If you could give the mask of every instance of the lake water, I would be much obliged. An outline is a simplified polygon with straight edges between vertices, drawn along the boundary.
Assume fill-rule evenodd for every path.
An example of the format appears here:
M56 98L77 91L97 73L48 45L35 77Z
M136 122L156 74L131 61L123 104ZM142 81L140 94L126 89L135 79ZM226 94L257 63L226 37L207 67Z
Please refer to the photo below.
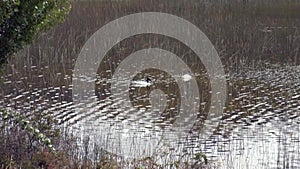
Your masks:
M42 34L33 45L26 48L9 61L2 78L0 91L1 107L11 108L29 116L42 111L50 111L62 126L68 126L81 137L86 137L85 133L104 148L111 149L115 153L119 152L138 155L140 149L153 145L142 145L148 138L148 143L159 144L160 134L171 128L179 112L182 93L176 79L180 79L185 83L190 83L194 79L199 88L199 97L197 102L200 106L196 114L196 121L191 132L183 142L175 142L171 139L166 141L157 156L168 153L159 160L173 161L185 153L188 159L200 151L204 152L212 162L221 168L300 168L300 68L299 64L300 24L299 3L283 5L270 3L262 4L252 1L245 4L236 2L231 5L220 2L214 4L205 2L168 1L164 2L152 1L124 1L120 2L73 2L73 8L65 22L59 25L52 31ZM209 38L219 54L224 67L227 89L227 97L221 120L209 137L203 137L201 132L211 103L211 85L204 65L189 48L177 40L159 35L146 34L133 36L117 44L106 54L97 71L97 79L83 75L77 80L85 82L90 81L95 83L95 89L87 92L94 92L95 97L89 104L74 102L72 93L74 95L72 80L76 60L83 45L95 31L105 24L127 14L149 11L171 13L187 20L199 27ZM146 69L135 75L133 79L126 77L117 80L120 88L128 88L113 95L111 87L114 82L113 76L124 59L132 53L150 47L156 47L170 51L178 56L194 71L190 74L183 73L172 76L167 72L155 69ZM135 138L138 142L133 146L117 144L120 138L113 133L125 134L124 137L129 137L127 133L136 133L129 138ZM128 93L131 104L124 104L123 92ZM97 133L93 137L90 133Z

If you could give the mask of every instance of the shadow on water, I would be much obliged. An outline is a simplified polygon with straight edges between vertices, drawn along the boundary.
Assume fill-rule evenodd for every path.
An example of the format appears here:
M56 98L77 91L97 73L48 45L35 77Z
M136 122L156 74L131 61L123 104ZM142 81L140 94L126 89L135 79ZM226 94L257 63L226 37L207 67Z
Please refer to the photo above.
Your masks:
M137 35L126 39L117 44L106 54L97 72L96 89L97 102L94 110L84 116L73 113L77 105L72 104L72 72L78 55L83 45L88 38L103 25L122 16L138 12L152 11L170 13L184 18L196 25L207 35L219 53L226 72L228 94L226 104L221 122L210 139L197 139L191 138L184 149L199 148L214 160L221 160L224 167L243 168L249 167L270 168L300 168L300 127L300 69L299 65L300 23L300 4L295 1L279 1L275 3L271 1L238 1L231 3L222 0L213 2L205 1L141 1L133 0L131 1L112 2L100 1L73 2L71 12L64 23L57 26L54 30L41 35L32 46L28 47L9 61L2 79L0 92L1 106L10 107L28 115L45 111L51 111L55 117L59 119L62 125L75 125L83 119L95 119L100 118L104 120L114 119L120 112L125 114L119 121L127 120L126 112L130 113L130 106L117 111L110 106L114 104L121 104L123 100L111 100L110 81L114 72L123 59L135 51L151 47L157 47L170 51L180 57L194 72L192 78L196 79L199 89L201 105L197 117L197 122L194 126L194 132L200 130L210 105L210 83L204 66L193 51L176 39L154 34ZM163 112L158 112L157 117L152 122L163 128L173 123L179 109L180 95L175 79L166 72L153 69L147 69L135 76L128 91L133 106L143 110L151 108L149 96L154 89L161 89L165 94L167 106ZM147 77L151 79L152 84L148 86L134 86L133 81L147 81ZM89 80L89 77L82 76L82 80ZM144 118L145 124L150 119Z

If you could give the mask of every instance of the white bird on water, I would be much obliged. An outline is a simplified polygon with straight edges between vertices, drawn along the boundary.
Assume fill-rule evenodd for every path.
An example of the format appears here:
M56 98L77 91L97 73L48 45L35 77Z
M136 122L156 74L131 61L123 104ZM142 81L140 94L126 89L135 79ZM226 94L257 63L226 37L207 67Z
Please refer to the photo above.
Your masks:
M189 74L184 74L182 77L183 81L185 81L186 82L191 80L192 78L193 77Z
M132 81L132 86L137 87L148 87L152 85L153 83L153 82L150 78L146 78L146 80L140 80ZM187 82L191 80L192 78L193 77L189 74L185 74L181 76L180 76L184 82Z
M133 81L132 84L134 87L148 87L152 85L152 80L150 78L146 78L146 80L141 80Z

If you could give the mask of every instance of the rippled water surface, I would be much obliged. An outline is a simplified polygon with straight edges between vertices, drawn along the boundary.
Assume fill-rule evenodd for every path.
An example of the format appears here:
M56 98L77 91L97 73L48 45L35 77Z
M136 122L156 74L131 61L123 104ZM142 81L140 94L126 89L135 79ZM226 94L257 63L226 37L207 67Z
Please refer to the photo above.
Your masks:
M84 130L99 133L106 133L105 137L95 137L94 140L104 147L115 147L115 152L122 151L133 154L146 145L136 144L131 147L118 147L113 140L118 138L112 134L116 132L125 133L129 130L142 134L137 140L149 139L153 146L160 143L154 135L171 129L180 110L181 92L177 83L180 79L185 83L190 83L191 79L195 79L199 88L199 111L195 112L197 118L192 130L184 142L174 144L171 139L168 149L161 149L169 155L165 158L171 160L179 154L205 152L211 161L223 168L300 168L300 76L299 57L299 14L290 12L286 17L274 15L271 4L265 10L263 5L251 10L258 10L253 21L247 11L238 10L243 8L237 5L227 9L227 3L220 5L219 14L211 14L209 9L213 10L210 3L196 4L178 1L171 3L155 3L151 6L132 1L128 2L103 3L81 2L73 3L73 9L66 22L58 26L55 30L42 35L37 39L36 43L22 51L9 62L2 76L0 92L0 103L1 107L11 108L28 116L43 111L50 111L59 121L61 125L80 129L83 123L88 124ZM222 117L218 126L213 129L213 134L209 137L202 137L201 132L210 104L211 92L207 73L201 61L196 59L195 54L181 43L173 39L156 35L139 35L120 42L109 51L98 69L96 79L83 75L79 77L81 81L91 81L95 83L95 98L88 104L74 102L72 95L72 73L79 51L86 40L98 29L104 24L123 15L142 11L158 11L172 13L183 17L198 26L211 40L219 54L226 70L227 88L227 98ZM171 51L180 56L185 63L193 70L192 74L183 73L172 76L166 72L155 69L147 69L139 73L134 78L112 79L113 75L124 58L133 52L150 47L159 47ZM114 95L110 87L114 80L118 82L120 86L130 84L128 88ZM124 104L125 100L120 96L123 92L129 94L130 104ZM243 19L235 21L235 17ZM237 11L241 13L236 16Z

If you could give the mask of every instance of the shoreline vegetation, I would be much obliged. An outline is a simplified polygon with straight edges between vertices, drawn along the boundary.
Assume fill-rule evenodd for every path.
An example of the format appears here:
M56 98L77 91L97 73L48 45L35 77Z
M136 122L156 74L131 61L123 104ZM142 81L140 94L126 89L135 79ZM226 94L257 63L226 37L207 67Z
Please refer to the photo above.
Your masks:
M106 23L121 16L137 12L153 11L171 13L182 17L192 22L207 34L216 48L226 69L226 73L239 72L248 68L254 70L263 68L265 63L300 65L300 60L300 24L300 3L292 0L266 1L238 1L229 3L221 0L214 3L203 1L179 1L135 0L127 1L81 2L73 1L71 11L65 22L58 25L54 29L42 34L38 37L33 45L27 47L8 61L2 76L1 88L5 88L0 95L3 103L9 103L11 98L4 98L13 91L26 90L33 91L37 88L44 88L58 86L64 95L57 100L71 102L71 77L76 58L84 42L98 29ZM37 106L33 106L25 112L16 112L21 108L16 106L11 110L1 106L0 115L0 168L10 169L19 168L100 168L106 169L125 168L143 169L150 168L176 168L180 169L191 168L203 169L210 168L220 168L220 162L212 161L202 152L197 153L189 160L176 161L171 164L159 164L154 157L150 157L138 160L127 161L122 158L107 152L98 145L92 150L88 148L89 142L88 137L82 147L77 144L78 138L61 125L57 119L53 118L52 113L45 108L45 110L36 110ZM120 46L116 46L113 50L125 49L124 53L121 58L127 54L144 46L159 46L162 39L154 40L150 42L140 37L135 37L122 42ZM4 83L2 82L24 80L25 76L27 81L23 83ZM136 49L130 48L131 40L137 40ZM232 110L240 106L237 101L227 109ZM239 92L230 85L233 94L232 99ZM237 85L250 82L241 80L234 83ZM55 103L49 95L49 107ZM95 154L95 159L89 159L89 153ZM108 70L111 65L103 65L104 70ZM113 51L108 55L113 56L118 52ZM43 74L42 81L38 76ZM78 154L83 154L79 158Z
M218 163L210 164L205 154L201 152L194 155L194 158L189 161L183 161L179 160L172 163L161 164L155 160L155 157L148 157L141 159L126 159L110 153L96 145L92 151L88 148L89 144L89 138L84 139L83 152L84 155L80 158L78 155L79 146L76 141L76 137L72 136L67 131L63 132L58 128L58 121L52 118L51 113L44 112L34 115L29 118L25 117L21 114L13 111L4 110L0 110L0 117L2 117L0 125L0 146L2 146L0 156L0 168L10 169L17 168L75 168L101 168L99 169L132 168L136 169L145 168L155 168L159 169L170 168L206 168L213 165L216 167ZM94 154L94 158L90 159L88 155L92 153Z

